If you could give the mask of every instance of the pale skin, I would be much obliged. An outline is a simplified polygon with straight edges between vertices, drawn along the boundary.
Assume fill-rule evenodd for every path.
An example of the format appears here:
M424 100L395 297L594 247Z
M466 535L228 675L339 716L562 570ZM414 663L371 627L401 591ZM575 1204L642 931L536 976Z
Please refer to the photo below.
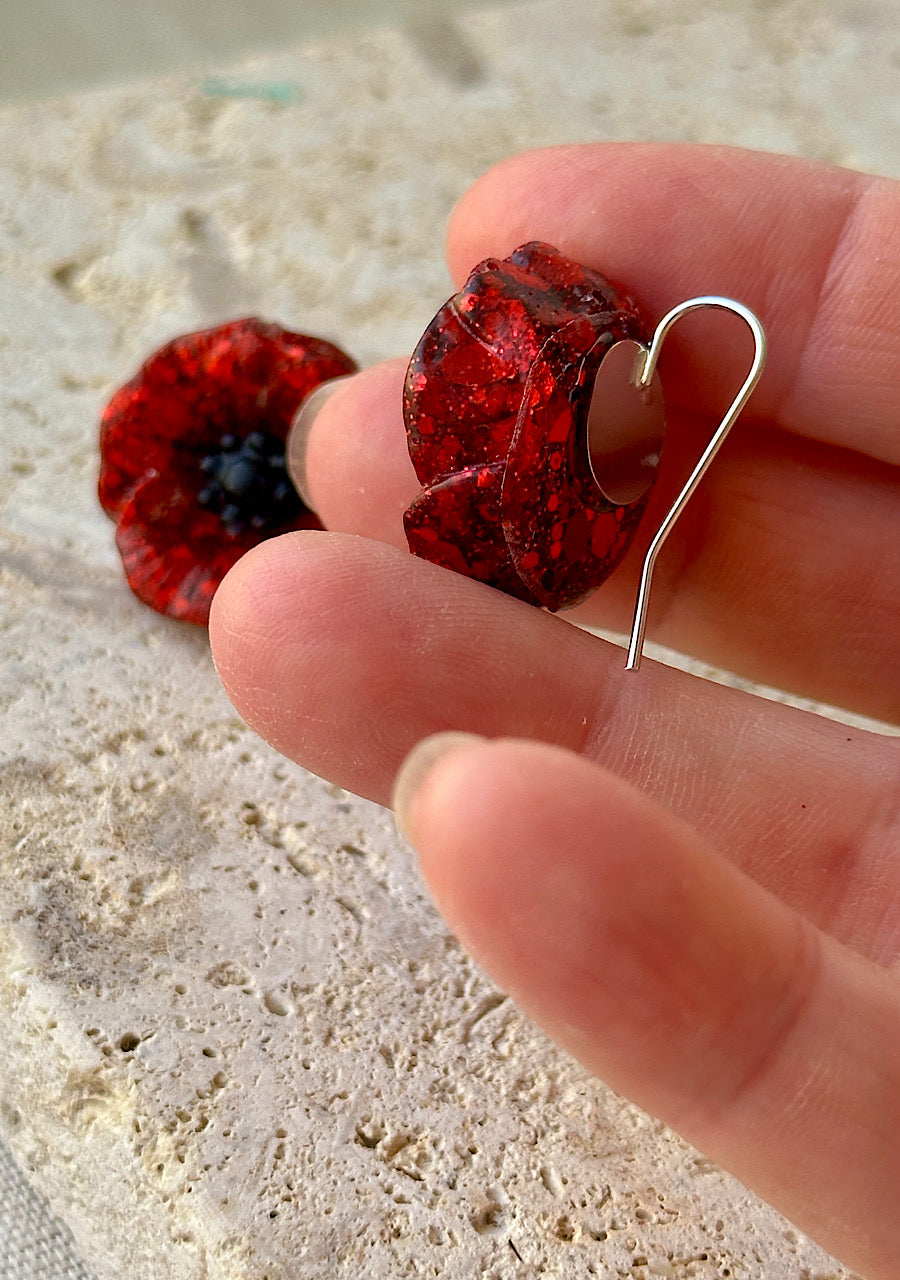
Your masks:
M646 661L638 673L625 672L623 651L554 617L407 554L401 512L419 489L407 456L400 407L404 360L371 369L340 386L322 407L309 437L306 488L331 532L294 534L264 543L235 566L215 598L210 628L216 665L238 710L270 743L311 770L384 804L393 800L439 908L478 961L560 1044L611 1086L670 1124L868 1280L894 1280L900 1257L900 841L897 741ZM485 175L451 216L447 255L457 285L480 258L541 238L625 286L652 321L687 297L714 292L741 300L765 321L771 352L761 385L660 557L651 599L649 637L749 678L893 723L900 717L900 183L804 162L718 148L618 145L555 149L516 157ZM672 333L661 365L671 416L662 472L641 539L609 582L569 618L627 629L640 561L652 531L749 366L750 346L738 322L720 314L686 320Z

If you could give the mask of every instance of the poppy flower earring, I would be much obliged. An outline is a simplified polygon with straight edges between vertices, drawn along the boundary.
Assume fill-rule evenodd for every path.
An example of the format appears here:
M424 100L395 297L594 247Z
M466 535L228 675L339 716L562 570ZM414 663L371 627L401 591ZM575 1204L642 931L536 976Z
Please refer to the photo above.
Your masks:
M533 242L517 248L507 259L487 259L475 268L463 288L438 311L413 353L404 388L404 416L410 457L423 489L404 515L406 537L412 553L552 611L573 605L602 584L621 560L634 537L654 483L664 436L664 405L656 369L662 343L675 320L705 306L730 310L746 321L754 337L754 358L747 378L649 545L638 590L627 668L639 667L651 575L661 546L759 380L765 358L765 335L757 317L741 304L718 296L692 298L669 311L650 338L633 302L601 275L577 264L549 245Z
M266 538L295 529L322 527L291 485L285 466L285 439L299 404L322 382L354 372L355 361L331 343L250 318L177 338L149 357L133 379L115 393L101 418L99 499L106 512L116 523L116 539L129 584L138 597L159 612L198 625L207 624L212 596L227 572L246 551Z

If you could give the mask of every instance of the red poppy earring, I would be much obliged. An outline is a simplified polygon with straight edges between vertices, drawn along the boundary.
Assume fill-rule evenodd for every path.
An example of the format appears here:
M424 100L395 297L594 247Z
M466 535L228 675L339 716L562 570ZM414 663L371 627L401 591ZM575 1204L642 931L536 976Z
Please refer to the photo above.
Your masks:
M320 383L355 371L355 361L333 344L250 318L179 337L156 352L112 398L102 417L99 495L102 506L116 523L116 539L129 584L137 596L159 612L197 625L207 624L212 596L226 573L247 550L266 538L295 529L322 527L291 485L285 466L285 439L298 406Z
M678 318L702 307L725 308L748 323L756 345L751 370L688 480L656 532L644 560L626 668L640 665L650 581L660 548L758 382L765 359L765 335L757 317L740 303L713 295L691 299L670 310L649 339L633 302L597 273L574 262L549 245L534 242L519 247L507 259L488 259L475 267L464 287L438 311L412 355L404 391L404 413L410 457L423 488L403 518L409 548L417 555L552 611L573 605L603 583L623 557L636 532L655 479L664 433L664 405L656 369L662 342Z

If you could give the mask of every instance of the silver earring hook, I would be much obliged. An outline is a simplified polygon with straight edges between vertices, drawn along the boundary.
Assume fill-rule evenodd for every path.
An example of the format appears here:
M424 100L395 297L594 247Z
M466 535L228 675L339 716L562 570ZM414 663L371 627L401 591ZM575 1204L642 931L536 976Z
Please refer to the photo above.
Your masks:
M742 318L752 330L755 347L752 365L745 381L720 423L683 488L657 530L645 556L636 600L634 618L625 670L637 670L640 665L645 632L650 583L657 556L663 544L749 398L759 380L766 359L766 337L762 326L755 314L742 304L728 298L716 296L703 296L688 300L676 306L665 315L655 330L639 379L640 387L648 387L654 375L662 344L671 327L681 316L702 308L710 307L728 310Z

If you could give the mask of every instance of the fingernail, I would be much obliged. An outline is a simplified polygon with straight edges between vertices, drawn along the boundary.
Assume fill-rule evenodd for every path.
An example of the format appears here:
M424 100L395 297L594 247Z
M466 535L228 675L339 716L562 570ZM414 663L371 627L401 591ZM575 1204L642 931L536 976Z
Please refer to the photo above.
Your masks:
M296 412L286 440L285 456L288 473L295 487L306 505L314 509L309 493L306 476L306 462L309 437L314 422L324 403L339 386L354 375L350 374L323 382L304 399Z
M400 831L409 842L414 844L414 812L415 801L426 779L438 761L454 751L485 741L481 736L462 732L443 732L424 739L413 748L402 763L395 780L392 801L396 822Z

